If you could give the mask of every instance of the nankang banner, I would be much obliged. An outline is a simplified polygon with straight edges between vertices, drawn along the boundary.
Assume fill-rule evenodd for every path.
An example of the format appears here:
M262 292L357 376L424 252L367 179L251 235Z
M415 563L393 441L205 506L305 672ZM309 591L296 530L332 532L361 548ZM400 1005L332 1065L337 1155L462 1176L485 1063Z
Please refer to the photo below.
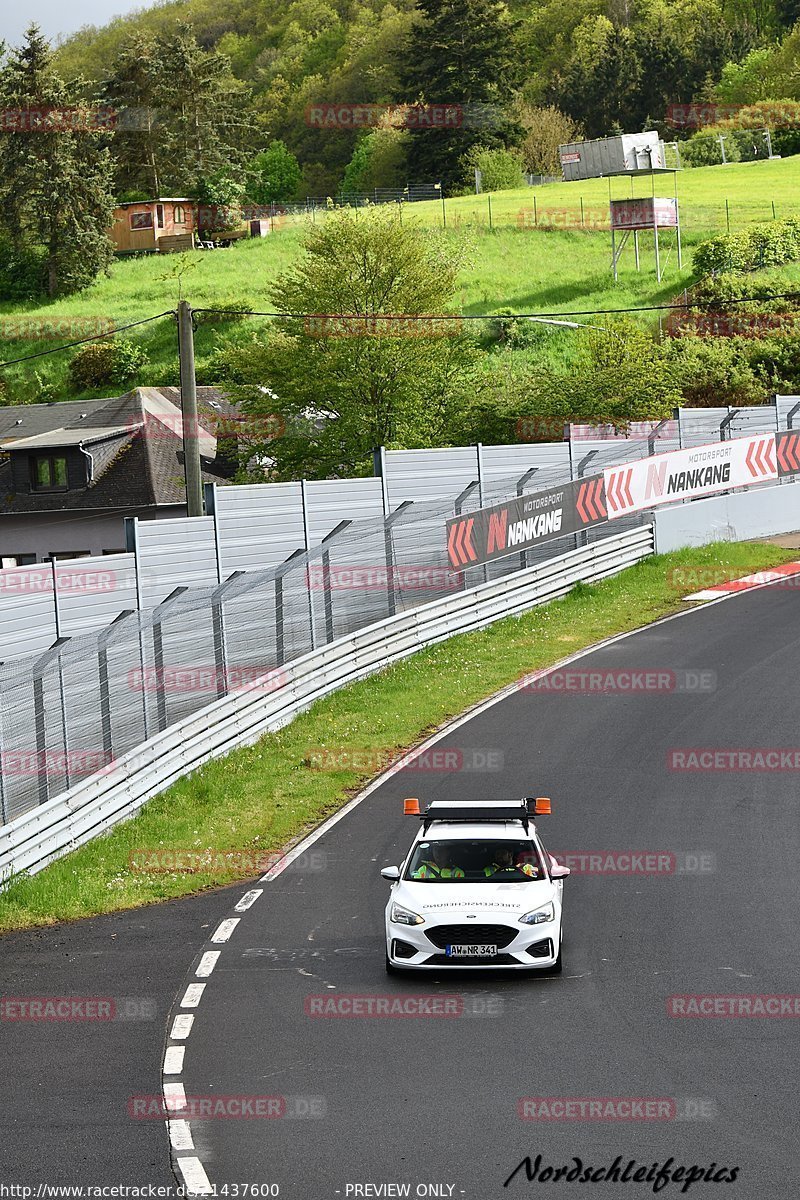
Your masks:
M747 486L776 481L781 476L800 473L800 430L778 434L764 433L651 456L606 469L601 473L447 520L447 545L451 571L459 571L497 559L594 525L646 509Z
M609 520L640 510L676 501L778 479L775 434L768 433L652 456L635 462L606 469L604 475Z
M533 493L450 519L447 523L447 545L451 569L460 570L520 552L537 545L607 520L603 478L598 475L581 480Z

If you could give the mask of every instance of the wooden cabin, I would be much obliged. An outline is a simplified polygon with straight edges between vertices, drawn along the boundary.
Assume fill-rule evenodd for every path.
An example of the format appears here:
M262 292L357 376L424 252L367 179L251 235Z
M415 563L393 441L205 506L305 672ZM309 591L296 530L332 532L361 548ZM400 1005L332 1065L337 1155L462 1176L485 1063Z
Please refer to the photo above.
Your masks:
M166 198L160 197L152 200L121 203L114 209L112 225L108 233L118 254L142 252L171 252L194 248L196 230L195 201L187 198Z

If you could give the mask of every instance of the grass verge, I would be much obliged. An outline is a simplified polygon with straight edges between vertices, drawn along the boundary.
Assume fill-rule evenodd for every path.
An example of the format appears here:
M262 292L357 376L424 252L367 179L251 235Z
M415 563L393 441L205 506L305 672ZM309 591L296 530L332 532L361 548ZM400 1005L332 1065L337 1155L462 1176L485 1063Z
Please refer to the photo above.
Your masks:
M130 908L185 895L260 873L256 864L339 808L376 770L376 763L387 763L452 717L515 680L609 636L632 629L685 607L682 597L715 579L734 577L791 560L798 552L763 543L720 543L649 559L613 578L594 585L578 585L567 597L472 634L459 635L321 700L285 728L204 767L149 802L139 815L31 877L17 876L0 891L0 930L20 929ZM313 767L322 748L336 752L363 753L364 767L340 766L330 771Z

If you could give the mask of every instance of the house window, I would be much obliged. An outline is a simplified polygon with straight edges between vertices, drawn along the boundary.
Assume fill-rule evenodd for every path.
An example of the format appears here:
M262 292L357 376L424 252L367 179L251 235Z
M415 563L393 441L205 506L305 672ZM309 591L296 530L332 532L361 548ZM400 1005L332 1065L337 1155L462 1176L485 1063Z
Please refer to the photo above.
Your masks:
M163 204L156 204L156 222L158 228L163 228L165 223L164 218L164 208Z
M0 557L0 569L27 566L35 564L37 560L35 554L13 554Z
M186 223L185 211L182 205L175 205L173 212L173 220L175 225L182 225Z
M130 226L132 230L153 229L153 219L152 212L147 212L132 212L130 215Z
M31 456L30 464L31 468L31 482L32 490L39 491L66 491L68 486L67 473L67 462L65 457L50 455Z

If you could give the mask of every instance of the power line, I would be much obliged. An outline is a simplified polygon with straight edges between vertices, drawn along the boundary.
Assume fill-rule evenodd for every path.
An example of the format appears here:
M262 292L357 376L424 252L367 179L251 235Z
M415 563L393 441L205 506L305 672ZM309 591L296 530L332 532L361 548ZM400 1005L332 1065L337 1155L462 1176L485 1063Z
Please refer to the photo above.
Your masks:
M270 312L207 308L193 308L194 313L202 312L231 316L310 320L323 318L330 319L405 321L421 320L432 321L468 321L555 318L567 318L581 316L623 315L628 313L687 310L702 307L702 302L697 301L673 304L632 306L623 308L581 310L564 310L553 312L537 312L481 314L382 314L378 313L338 314ZM722 311L729 306L742 303L761 303L774 300L800 298L800 292L789 292L764 296L746 296L726 300L717 307Z
M673 304L632 306L620 308L511 313L473 314L338 314L271 312L209 308L193 308L192 312L242 317L258 317L289 320L314 320L425 321L488 321L521 319L540 320L560 320L566 325L571 323L562 319L583 316L596 317L645 312L686 311L702 307L701 302L686 302ZM128 323L108 331L72 341L43 351L0 362L0 369L44 357L97 340L103 340L114 334L144 325L168 316L176 316L174 310L168 310L159 314ZM723 311L730 306L746 303L760 303L776 300L794 300L800 298L800 292L793 291L762 296L749 296L727 299L714 311Z
M54 354L73 347L97 340L103 340L114 334L161 319L166 316L176 316L172 309L157 315L132 322L122 326L116 326L111 330L66 343L46 350L27 355L11 360L0 362L0 369L9 366Z

